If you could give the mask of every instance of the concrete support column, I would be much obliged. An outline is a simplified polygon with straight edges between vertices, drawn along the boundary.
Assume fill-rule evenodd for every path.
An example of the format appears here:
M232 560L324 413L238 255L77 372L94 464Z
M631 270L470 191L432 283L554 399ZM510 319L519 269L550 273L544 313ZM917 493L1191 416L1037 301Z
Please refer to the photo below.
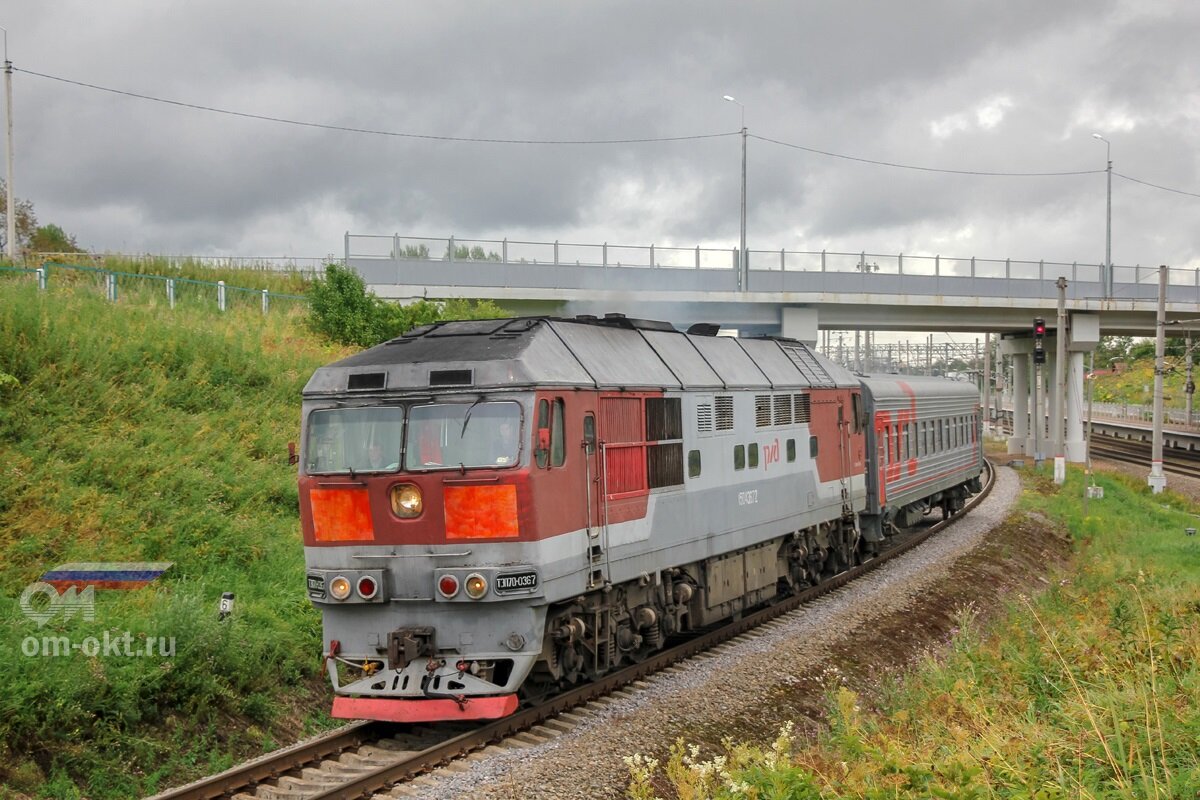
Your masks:
M1021 353L1014 353L1012 357L1013 363L1013 432L1008 441L1008 453L1022 455L1030 452L1028 443L1029 431L1029 373L1030 355Z
M815 347L819 338L818 323L818 309L814 307L782 307L781 312L781 332L782 336L800 341L811 347Z
M1084 394L1084 354L1080 352L1070 352L1068 358L1066 406L1066 422L1065 455L1069 463L1083 463L1085 458L1085 445L1083 424Z
M1062 426L1063 420L1054 420L1055 399L1058 393L1058 387L1054 378L1056 374L1056 359L1053 353L1047 353L1047 361L1042 370L1043 386L1045 387L1042 419L1045 425L1044 431L1042 453L1048 457L1052 457L1059 454L1054 453L1055 431L1055 425Z

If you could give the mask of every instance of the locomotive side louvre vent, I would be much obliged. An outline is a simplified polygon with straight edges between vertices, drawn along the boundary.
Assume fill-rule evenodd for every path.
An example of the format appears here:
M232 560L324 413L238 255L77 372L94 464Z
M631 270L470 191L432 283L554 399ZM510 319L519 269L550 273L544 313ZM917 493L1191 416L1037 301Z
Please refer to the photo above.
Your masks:
M755 398L755 423L757 428L768 427L772 424L772 398L768 395L757 395Z
M781 349L785 352L804 378L814 387L834 387L837 383L811 352L804 345L780 343Z
M797 394L793 396L794 404L794 421L797 423L808 423L810 420L810 396L807 394Z
M773 425L788 425L792 423L792 397L789 395L778 395L773 397L774 407L774 414Z
M683 438L682 427L681 398L647 398L645 410L646 420L646 441L678 440Z
M697 428L699 433L711 433L714 429L713 405L710 403L704 403L697 406Z
M734 408L733 397L729 395L715 397L715 426L717 431L724 431L733 430L734 426Z
M373 372L371 373L363 373L349 374L347 382L347 391L364 391L385 389L387 372Z
M431 387L438 386L468 386L473 385L473 370L469 369L456 369L452 370L431 370L429 374L429 384Z

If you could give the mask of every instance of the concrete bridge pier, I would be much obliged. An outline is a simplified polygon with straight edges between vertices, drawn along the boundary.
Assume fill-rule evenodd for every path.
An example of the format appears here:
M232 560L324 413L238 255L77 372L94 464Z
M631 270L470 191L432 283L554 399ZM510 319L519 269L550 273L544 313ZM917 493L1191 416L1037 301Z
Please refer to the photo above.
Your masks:
M1084 463L1086 446L1083 424L1084 405L1086 401L1084 389L1084 354L1092 351L1099 344L1100 334L1099 315L1094 313L1071 313L1070 318L1070 338L1068 342L1068 363L1067 376L1065 456L1069 463Z
M819 320L818 308L814 306L783 306L781 310L781 336L794 339L812 347L817 345L819 334L818 324Z
M1016 455L1033 454L1029 447L1029 427L1030 383L1029 379L1030 353L1020 352L1011 352L1013 363L1013 384L1012 391L1013 413L1013 431L1008 440L1008 453Z

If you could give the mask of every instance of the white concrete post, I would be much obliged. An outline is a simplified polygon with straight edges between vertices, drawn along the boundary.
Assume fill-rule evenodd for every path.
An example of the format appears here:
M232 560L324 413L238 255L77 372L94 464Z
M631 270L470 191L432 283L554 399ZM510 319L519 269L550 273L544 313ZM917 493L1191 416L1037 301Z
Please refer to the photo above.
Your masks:
M269 307L269 293L267 289L263 289L261 293L261 301L262 313L267 316Z
M46 274L45 268L37 268L36 273L37 283L39 291L45 291L47 287Z
M218 282L217 287L217 293L218 309L222 312L226 311L226 285L223 280Z
M1085 443L1082 419L1084 383L1084 353L1072 351L1069 355L1069 368L1067 374L1066 421L1065 455L1068 462L1082 464L1085 460Z

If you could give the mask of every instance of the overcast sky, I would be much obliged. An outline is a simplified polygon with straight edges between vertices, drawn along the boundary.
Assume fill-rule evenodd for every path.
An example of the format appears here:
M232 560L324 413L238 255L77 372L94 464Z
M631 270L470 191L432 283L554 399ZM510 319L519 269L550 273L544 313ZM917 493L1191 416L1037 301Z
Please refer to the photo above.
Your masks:
M1099 262L1105 257L1105 144L1090 137L1096 131L1110 140L1115 173L1200 194L1200 2L1044 0L785 3L645 2L203 2L87 2L11 2L0 15L14 67L15 188L45 222L55 222L95 250L300 257L342 253L344 233L735 247L739 236L740 109L721 95L742 101L749 134L853 157L942 169L987 172L1096 172L1044 177L996 177L938 173L865 164L749 138L748 245L752 250L819 250ZM1113 260L1118 264L1200 265L1200 199L1113 177ZM31 72L197 105L327 125L444 137L551 140L590 140L733 135L663 142L615 144L497 144L351 133L244 118L128 97L40 77Z

